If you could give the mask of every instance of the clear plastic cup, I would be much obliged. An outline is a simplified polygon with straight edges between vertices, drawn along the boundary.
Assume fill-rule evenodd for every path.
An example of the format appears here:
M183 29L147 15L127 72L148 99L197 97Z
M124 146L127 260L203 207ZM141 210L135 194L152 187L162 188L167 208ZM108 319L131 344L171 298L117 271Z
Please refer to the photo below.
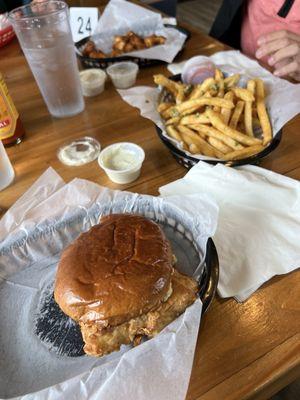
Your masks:
M64 1L48 0L48 1L37 3L33 3L17 8L9 13L9 17L29 65L45 101L49 111L54 117L65 117L74 115L80 113L84 108L84 102L81 87L74 45L69 24L69 17L68 6Z
M132 62L128 62L124 61L124 62L115 63L107 68L106 72L110 77L115 87L119 89L125 89L130 87L135 84L139 68L138 65Z
M5 188L13 181L15 174L12 166L6 152L1 140L0 141L0 191Z
M185 64L182 71L182 79L184 83L189 84L200 84L206 79L215 76L215 72L216 66L208 57L204 56L196 56L188 60Z

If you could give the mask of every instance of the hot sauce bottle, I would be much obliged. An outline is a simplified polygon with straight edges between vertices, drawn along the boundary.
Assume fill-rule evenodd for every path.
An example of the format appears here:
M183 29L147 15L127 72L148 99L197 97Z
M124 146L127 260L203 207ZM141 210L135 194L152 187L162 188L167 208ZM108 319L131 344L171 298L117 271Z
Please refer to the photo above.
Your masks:
M3 77L0 72L0 138L5 147L20 143L25 134L25 132L17 110L16 109L11 97L8 92L7 87L3 79Z

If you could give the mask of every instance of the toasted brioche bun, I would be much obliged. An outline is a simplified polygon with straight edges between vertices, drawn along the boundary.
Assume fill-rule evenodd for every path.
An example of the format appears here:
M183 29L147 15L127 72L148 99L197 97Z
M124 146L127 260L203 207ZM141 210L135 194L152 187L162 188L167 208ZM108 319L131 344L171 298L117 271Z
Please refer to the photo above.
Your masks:
M159 225L152 221L141 216L130 214L112 214L101 219L99 224L93 227L87 232L80 235L63 253L59 263L56 277L54 295L56 301L65 314L78 322L87 323L97 322L98 325L105 327L118 325L158 307L170 294L171 276L173 272L171 247Z

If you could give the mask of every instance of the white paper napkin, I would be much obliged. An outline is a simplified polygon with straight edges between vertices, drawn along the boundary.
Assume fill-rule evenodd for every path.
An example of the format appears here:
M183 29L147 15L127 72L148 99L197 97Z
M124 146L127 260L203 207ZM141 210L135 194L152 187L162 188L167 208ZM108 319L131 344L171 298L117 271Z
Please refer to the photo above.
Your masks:
M28 222L36 217L38 213L32 212L35 208L35 207L40 205L59 189L64 186L65 183L62 178L58 175L54 169L50 167L41 176L10 208L0 220L0 242L6 238L9 233L11 233L17 229L24 229L22 224L26 219ZM39 221L33 221L34 225ZM41 218L44 214L39 213Z
M212 196L216 201L220 209L218 227L214 239L219 256L220 264L220 276L218 291L221 297L234 297L239 301L244 301L259 287L274 276L288 273L300 266L300 183L294 180L255 166L247 166L237 169L230 168L219 164L213 166L200 162L188 172L184 178L164 186L159 189L162 196L196 193L206 193Z
M148 36L154 34L164 36L166 40L165 44L152 47L144 50L134 51L126 54L136 57L150 59L156 59L171 63L175 57L182 48L186 39L186 35L176 29L165 27L163 19L159 13L148 10L145 8L123 0L110 0L103 13L93 33L92 38L98 47L106 53L110 52L114 35L124 35L129 31L133 31L137 34L143 36ZM176 20L172 19L166 23L176 24Z

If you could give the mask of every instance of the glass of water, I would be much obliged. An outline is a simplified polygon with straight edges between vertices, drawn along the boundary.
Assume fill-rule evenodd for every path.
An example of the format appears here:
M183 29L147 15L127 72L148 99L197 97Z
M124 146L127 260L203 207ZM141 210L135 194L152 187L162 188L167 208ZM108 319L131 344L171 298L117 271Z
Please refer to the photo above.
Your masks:
M54 117L63 117L75 115L84 110L84 102L81 87L75 51L70 28L68 7L66 3L62 1L49 0L44 2L30 4L17 8L10 12L9 17L18 38L23 51L45 101L49 111Z

